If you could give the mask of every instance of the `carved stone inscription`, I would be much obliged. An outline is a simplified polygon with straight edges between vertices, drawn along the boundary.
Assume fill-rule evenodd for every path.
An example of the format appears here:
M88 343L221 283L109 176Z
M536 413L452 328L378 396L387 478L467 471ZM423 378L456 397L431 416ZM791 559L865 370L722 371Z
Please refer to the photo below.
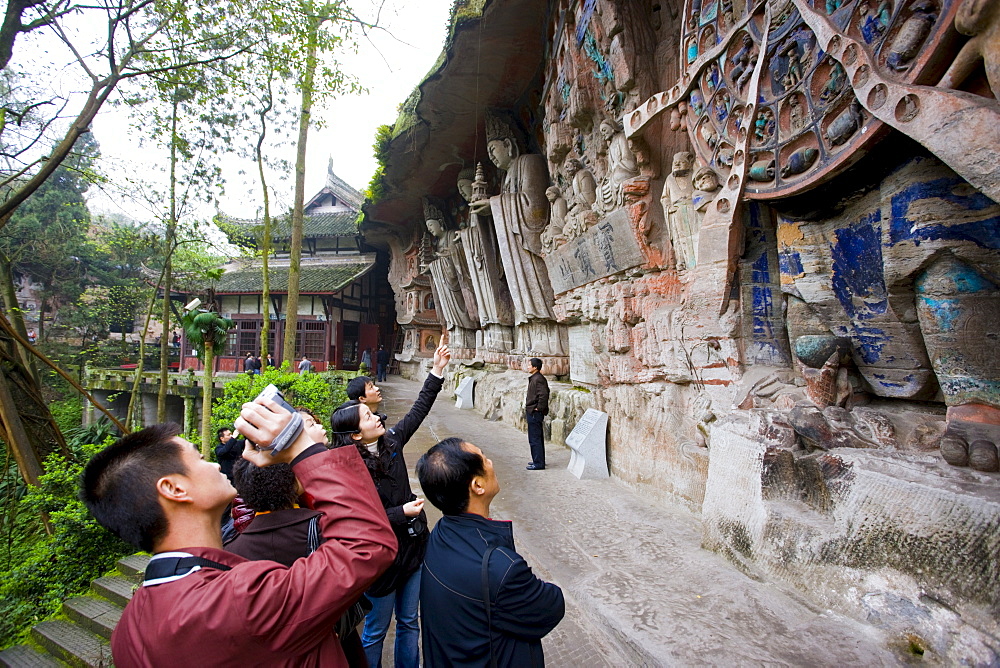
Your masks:
M598 373L590 326L585 324L568 327L570 367L570 376L572 381L585 383L598 386L600 379Z
M571 459L567 469L579 479L600 479L609 477L606 452L606 439L608 420L608 414L594 409L588 409L580 419L566 440L566 444L571 448Z
M632 232L627 211L619 208L581 236L566 243L545 258L554 293L558 294L601 278L618 273L645 262L645 258Z

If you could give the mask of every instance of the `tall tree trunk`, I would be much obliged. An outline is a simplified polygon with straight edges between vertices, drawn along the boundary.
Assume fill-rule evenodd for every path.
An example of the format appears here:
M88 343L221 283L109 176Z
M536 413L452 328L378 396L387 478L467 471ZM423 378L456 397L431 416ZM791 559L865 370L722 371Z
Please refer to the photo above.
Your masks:
M271 248L271 221L269 203L269 194L266 180L262 150L267 130L266 117L272 106L272 99L269 86L267 101L264 108L260 112L261 130L257 143L257 162L262 189L263 201L262 270L262 305L261 310L263 318L260 337L260 359L264 362L269 351L270 313L269 263Z
M139 361L133 383L125 425L127 429L131 429L134 422L135 413L141 410L141 387L142 375L144 370L145 344L156 302L157 288L154 286L147 311L140 342L139 353ZM161 283L167 269L165 264L156 286ZM161 360L162 358L162 345L165 339L169 338L165 331L161 336ZM136 421L145 426L143 418Z
M311 17L310 22L306 62L301 84L301 93L302 97L295 172L296 176L292 217L291 245L284 339L283 352L283 359L294 364L298 308L299 301L300 265L302 245L306 152L313 94L314 79L317 66L317 43L322 17Z
M211 419L212 397L215 358L214 347L211 342L205 342L204 367L202 401L201 430L201 450L204 457L208 459L210 455L211 437Z
M170 342L171 293L172 285L172 253L174 248L177 222L176 195L177 139L177 130L179 110L179 99L175 90L172 105L170 155L169 198L170 209L166 232L166 241L167 255L163 277L163 286L164 292L161 313L162 331L160 345L160 367L157 403L157 423L166 422L166 400L168 385Z
M28 339L27 331L20 305L17 299L13 278L12 267L7 257L0 253L0 294L11 323L16 331L26 340ZM40 386L40 378L35 361L32 355L15 343L22 362L36 384Z

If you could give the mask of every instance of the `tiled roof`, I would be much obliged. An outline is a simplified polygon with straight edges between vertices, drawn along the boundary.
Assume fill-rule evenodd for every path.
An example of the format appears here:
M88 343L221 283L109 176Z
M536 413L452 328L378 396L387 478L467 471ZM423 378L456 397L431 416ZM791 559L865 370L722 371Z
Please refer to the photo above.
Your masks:
M374 265L374 260L360 262L317 266L303 265L301 269L300 282L300 294L334 293L338 292L363 275ZM217 284L216 294L251 293L261 293L263 288L262 271L258 264L247 268L227 270ZM289 267L285 266L270 267L269 273L270 291L280 293L287 292Z
M352 237L358 234L356 212L343 212L306 214L303 220L303 238L317 238L342 236ZM222 215L220 220L238 230L236 236L243 234L255 238L262 233L263 225L262 221L237 219ZM281 216L272 218L272 241L280 241L291 238L291 214L286 214Z

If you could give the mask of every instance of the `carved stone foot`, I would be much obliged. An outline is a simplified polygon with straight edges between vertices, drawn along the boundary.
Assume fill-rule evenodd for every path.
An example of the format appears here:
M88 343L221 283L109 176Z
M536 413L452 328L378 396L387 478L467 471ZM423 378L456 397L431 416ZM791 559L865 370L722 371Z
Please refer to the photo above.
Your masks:
M1000 409L981 404L969 404L949 408L947 415L947 428L941 443L941 453L946 462L954 466L968 466L976 470L986 472L1000 472L1000 458L996 444L1000 442Z

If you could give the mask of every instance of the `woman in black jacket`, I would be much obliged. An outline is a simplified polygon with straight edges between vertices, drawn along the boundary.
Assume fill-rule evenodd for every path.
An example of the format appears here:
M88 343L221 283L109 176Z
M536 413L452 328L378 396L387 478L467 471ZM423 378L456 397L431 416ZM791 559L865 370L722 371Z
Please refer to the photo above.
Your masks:
M391 429L386 429L380 416L371 412L368 407L355 401L349 402L335 411L331 419L331 430L334 435L334 447L353 445L357 447L368 468L399 543L398 553L392 565L371 587L366 594L373 606L365 619L362 641L370 668L380 668L384 640L394 611L397 620L394 654L396 668L419 668L419 635L418 614L420 569L427 545L427 521L422 499L418 499L412 492L402 450L429 412L443 384L443 373L450 359L448 348L442 344L435 352L432 368L411 410Z

